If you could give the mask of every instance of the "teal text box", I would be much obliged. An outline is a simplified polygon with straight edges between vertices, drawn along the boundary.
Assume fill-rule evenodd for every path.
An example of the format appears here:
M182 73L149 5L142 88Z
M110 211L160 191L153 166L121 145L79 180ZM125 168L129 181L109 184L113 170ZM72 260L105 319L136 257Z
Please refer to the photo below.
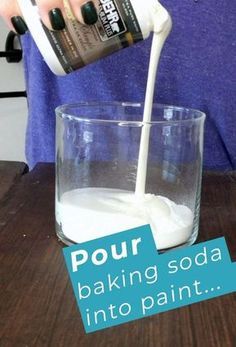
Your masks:
M194 245L190 247L178 249L158 255L151 230L149 225L137 228L69 247L63 249L65 260L85 329L87 333L99 330L184 306L234 292L236 288L236 264L231 262L225 238L221 238Z

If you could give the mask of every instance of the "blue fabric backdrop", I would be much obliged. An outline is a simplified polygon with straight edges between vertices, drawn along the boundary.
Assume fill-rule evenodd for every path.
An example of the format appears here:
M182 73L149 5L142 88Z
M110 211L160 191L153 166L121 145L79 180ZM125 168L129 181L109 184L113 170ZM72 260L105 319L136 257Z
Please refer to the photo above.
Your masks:
M180 1L162 0L163 5L171 12L173 20L173 29L164 49L160 65L155 96L155 102L171 104L199 109L206 112L207 116L205 137L204 168L221 170L230 169L236 169L236 34L236 0L184 0ZM54 108L60 104L83 101L105 100L128 101L143 101L144 99L151 38L132 47L126 49L84 68L65 77L57 77L52 74L42 59L35 45L28 34L23 38L29 110L26 153L31 168L39 161L54 161L55 121Z

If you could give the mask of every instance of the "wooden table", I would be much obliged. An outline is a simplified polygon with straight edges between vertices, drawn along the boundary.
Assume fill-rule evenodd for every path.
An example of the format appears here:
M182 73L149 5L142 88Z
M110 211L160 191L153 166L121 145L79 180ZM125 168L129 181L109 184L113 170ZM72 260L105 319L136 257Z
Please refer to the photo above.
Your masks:
M22 176L20 180L12 182L11 186L0 199L1 271L1 280L3 284L1 290L1 330L0 347L30 347L34 346L77 347L89 346L104 347L130 347L134 346L157 347L236 347L236 293L232 294L154 316L91 334L85 334L68 277L61 250L63 245L57 241L54 230L54 166L50 164L39 164L33 171ZM236 260L236 175L232 173L218 174L212 173L204 174L202 198L200 237L199 241L207 240L220 236L225 236L233 259Z
M28 168L26 164L21 162L0 161L0 201L8 191L12 185L14 185L21 177L24 173L28 172Z

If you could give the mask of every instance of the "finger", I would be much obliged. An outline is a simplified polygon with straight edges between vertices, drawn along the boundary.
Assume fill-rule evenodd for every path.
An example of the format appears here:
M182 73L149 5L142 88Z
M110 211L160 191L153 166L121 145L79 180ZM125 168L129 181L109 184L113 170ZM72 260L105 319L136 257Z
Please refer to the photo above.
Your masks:
M98 19L98 0L93 1L79 0L70 0L70 5L74 15L78 20L80 22L88 25L92 25L96 23Z
M36 2L39 12L39 14L44 24L51 30L63 30L65 27L65 10L63 4L63 0L49 0L51 1L45 0L36 0Z
M4 20L10 29L18 34L23 35L28 29L26 24L24 20L23 19L20 9L16 0L14 0L9 3L9 0L2 0L0 3L0 15Z

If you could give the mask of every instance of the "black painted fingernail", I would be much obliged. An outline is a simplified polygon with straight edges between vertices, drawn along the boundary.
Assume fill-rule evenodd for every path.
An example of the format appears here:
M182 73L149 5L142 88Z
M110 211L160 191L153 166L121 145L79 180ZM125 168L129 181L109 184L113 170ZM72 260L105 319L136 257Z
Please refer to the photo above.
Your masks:
M63 30L65 27L65 21L63 17L62 12L59 8L53 8L49 13L49 17L51 25L54 30Z
M86 3L81 7L82 18L83 16L84 23L88 25L92 25L96 23L98 19L98 16L97 11L93 2L94 1L90 1Z
M20 35L21 35L25 34L28 30L28 28L25 22L21 16L15 16L11 18L11 22L16 32Z

